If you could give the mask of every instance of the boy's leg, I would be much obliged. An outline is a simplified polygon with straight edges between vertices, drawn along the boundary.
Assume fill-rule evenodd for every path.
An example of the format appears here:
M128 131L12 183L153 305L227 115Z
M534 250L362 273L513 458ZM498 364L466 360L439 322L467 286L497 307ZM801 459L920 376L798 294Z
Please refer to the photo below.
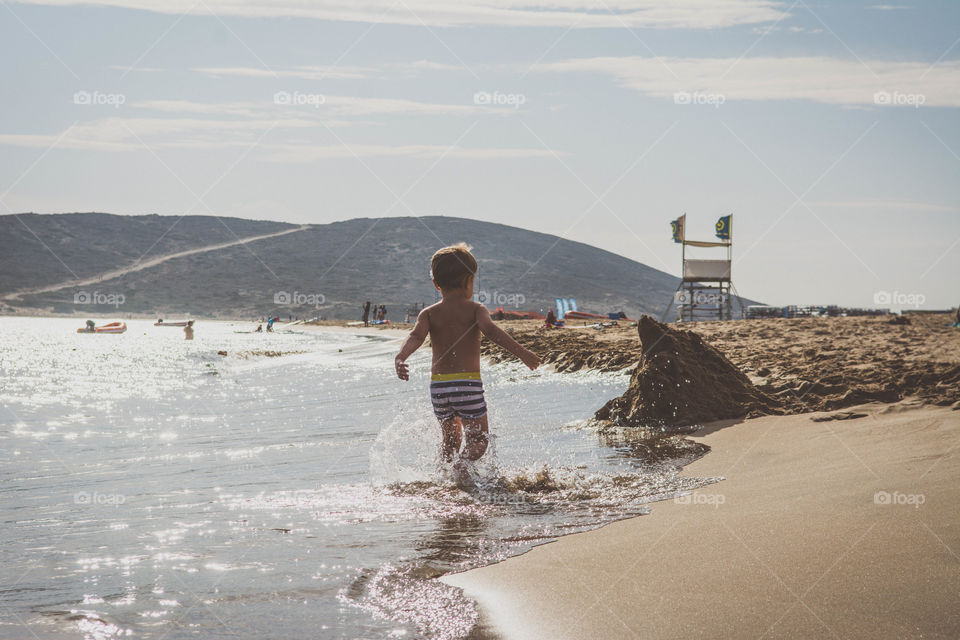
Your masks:
M481 458L487 449L488 445L488 427L487 414L477 418L462 418L463 432L465 443L461 457L466 460L475 461Z
M462 439L461 434L461 425L458 417L453 416L444 420L440 420L440 424L442 432L442 446L441 451L442 459L447 462L452 461L454 457L460 449Z

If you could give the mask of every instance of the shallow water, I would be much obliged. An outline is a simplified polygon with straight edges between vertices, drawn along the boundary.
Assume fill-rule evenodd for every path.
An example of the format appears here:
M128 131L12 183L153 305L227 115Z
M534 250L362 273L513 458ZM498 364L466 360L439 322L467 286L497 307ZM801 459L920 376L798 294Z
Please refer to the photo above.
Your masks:
M182 330L134 320L124 335L77 335L81 320L0 318L0 519L0 637L81 638L279 637L380 638L405 637L462 638L476 631L477 611L458 591L431 578L502 559L562 534L594 528L612 520L646 513L649 503L715 480L678 477L678 466L704 453L698 446L663 447L653 456L648 443L576 425L627 385L626 376L594 373L555 374L499 365L483 372L493 435L490 451L472 472L469 489L438 463L439 431L428 406L428 353L415 355L411 382L397 381L392 371L393 339L303 329L274 335L238 333L248 325L201 322L194 342L183 341Z

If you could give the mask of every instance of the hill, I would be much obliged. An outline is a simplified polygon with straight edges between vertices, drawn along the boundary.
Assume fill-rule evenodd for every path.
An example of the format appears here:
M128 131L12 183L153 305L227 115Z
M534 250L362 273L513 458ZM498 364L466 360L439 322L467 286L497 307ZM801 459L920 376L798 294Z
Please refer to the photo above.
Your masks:
M437 298L429 278L429 258L437 248L463 240L472 246L481 266L476 291L484 293L486 306L538 311L552 307L555 296L575 297L582 309L600 313L622 310L632 317L642 312L659 316L679 282L674 276L607 251L578 242L504 225L451 217L353 219L348 221L300 227L283 223L202 216L124 216L92 213L82 214L0 216L0 311L11 313L38 312L102 316L148 314L157 316L256 317L268 314L355 319L364 300L387 305L389 319L403 320L405 310L415 302L431 303Z

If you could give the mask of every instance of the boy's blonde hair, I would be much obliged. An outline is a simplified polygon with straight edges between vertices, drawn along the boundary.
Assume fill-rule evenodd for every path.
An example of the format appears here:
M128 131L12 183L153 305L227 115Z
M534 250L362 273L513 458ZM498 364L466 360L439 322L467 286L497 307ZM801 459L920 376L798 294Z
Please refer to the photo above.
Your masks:
M469 277L475 276L478 270L478 264L467 245L461 242L438 250L431 258L431 275L436 284L442 289L457 289L465 287Z

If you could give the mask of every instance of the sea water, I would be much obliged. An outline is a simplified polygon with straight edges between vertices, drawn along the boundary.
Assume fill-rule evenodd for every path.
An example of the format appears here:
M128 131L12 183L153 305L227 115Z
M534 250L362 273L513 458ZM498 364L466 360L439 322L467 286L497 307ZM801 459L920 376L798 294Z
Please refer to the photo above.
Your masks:
M296 327L270 334L250 333L251 324L199 322L193 342L184 340L182 329L132 319L123 335L76 334L83 320L2 318L0 330L0 637L111 639L318 637L323 638L476 638L485 634L476 607L458 591L434 579L441 575L494 562L559 536L648 512L650 502L688 491L714 479L679 477L680 465L702 454L702 448L681 446L651 457L650 443L598 432L582 423L608 399L622 392L629 380L622 374L531 372L515 364L485 367L484 378L492 436L489 451L469 473L469 483L439 462L440 433L428 405L429 353L415 354L409 383L396 379L392 359L400 344L391 331L363 335Z

